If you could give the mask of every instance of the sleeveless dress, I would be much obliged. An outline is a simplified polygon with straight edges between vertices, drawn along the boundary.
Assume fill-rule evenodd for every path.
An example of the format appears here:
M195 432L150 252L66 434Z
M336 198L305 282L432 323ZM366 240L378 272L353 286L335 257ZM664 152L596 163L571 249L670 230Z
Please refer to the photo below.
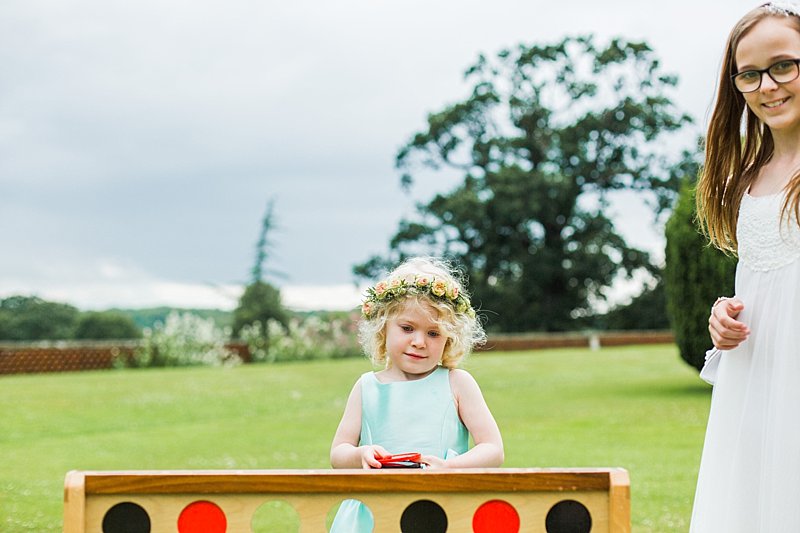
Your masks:
M690 533L800 533L800 230L794 218L779 218L785 194L756 197L745 194L741 202L737 231L739 261L736 273L736 295L745 303L738 319L750 327L751 333L748 339L736 348L722 353L713 392L704 448L701 461Z
M458 415L450 386L449 369L438 367L431 374L419 380L384 383L379 382L374 372L364 373L360 379L362 398L362 422L360 445L374 444L383 446L390 454L417 452L446 459L467 451L469 434ZM368 509L356 500L345 500L340 507L331 528L330 533L371 533L374 526L372 516Z

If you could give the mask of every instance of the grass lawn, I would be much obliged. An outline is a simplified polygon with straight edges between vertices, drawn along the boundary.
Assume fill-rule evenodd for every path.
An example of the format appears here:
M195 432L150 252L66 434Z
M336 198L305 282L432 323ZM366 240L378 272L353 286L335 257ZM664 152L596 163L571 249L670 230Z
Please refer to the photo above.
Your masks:
M354 380L370 366L364 359L233 367L229 368L149 369L0 377L0 528L4 533L61 531L63 478L68 470L151 469L212 469L327 468L330 442ZM473 355L464 366L478 379L503 433L507 467L542 467L619 466L630 470L634 533L682 532L687 531L711 391L679 358L674 345L607 348L595 352L571 349Z

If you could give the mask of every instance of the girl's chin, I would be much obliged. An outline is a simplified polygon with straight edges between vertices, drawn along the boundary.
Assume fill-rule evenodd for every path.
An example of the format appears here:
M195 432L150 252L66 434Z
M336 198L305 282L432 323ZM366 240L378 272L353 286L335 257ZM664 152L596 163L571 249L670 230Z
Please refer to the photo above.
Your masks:
M795 131L800 129L800 114L793 114L793 116L773 116L768 114L762 117L762 122L774 132Z

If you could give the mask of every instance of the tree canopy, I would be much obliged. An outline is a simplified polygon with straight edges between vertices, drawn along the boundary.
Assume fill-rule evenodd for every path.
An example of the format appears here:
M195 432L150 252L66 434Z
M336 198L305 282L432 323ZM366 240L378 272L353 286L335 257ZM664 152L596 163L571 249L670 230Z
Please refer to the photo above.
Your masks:
M269 200L264 214L262 218L262 223L258 240L256 244L256 255L254 264L251 270L251 283L263 282L266 274L265 264L269 258L273 245L269 235L276 229L276 224L274 210L274 199Z
M267 324L268 320L274 320L284 325L288 324L288 314L282 305L279 290L268 283L261 281L257 281L247 286L234 312L233 325L233 335L237 337L243 327L255 323L260 323L265 336L267 331Z
M39 340L61 340L73 338L80 314L79 310L71 305L46 301L36 296L27 296L17 295L0 300L0 340L18 341Z
M118 311L100 311L96 312L88 312L81 314L76 327L74 335L75 339L97 340L110 339L137 339L142 337L142 331L136 325L130 316Z
M401 221L386 256L374 256L353 269L357 277L373 277L403 258L424 253L452 258L465 267L477 305L489 311L490 327L507 331L572 329L575 318L589 313L592 299L604 298L604 291L618 275L630 276L638 269L653 269L648 253L627 244L607 214L611 191L640 190L657 212L671 205L680 179L684 175L686 152L670 157L661 134L678 131L691 119L677 110L667 95L678 80L664 72L648 44L617 39L598 46L592 37L568 37L555 44L516 47L502 51L491 59L482 55L464 74L471 91L465 99L428 115L426 127L412 136L397 154L396 161L404 188L415 187L420 175L453 171L464 177L459 185L417 206L415 217Z

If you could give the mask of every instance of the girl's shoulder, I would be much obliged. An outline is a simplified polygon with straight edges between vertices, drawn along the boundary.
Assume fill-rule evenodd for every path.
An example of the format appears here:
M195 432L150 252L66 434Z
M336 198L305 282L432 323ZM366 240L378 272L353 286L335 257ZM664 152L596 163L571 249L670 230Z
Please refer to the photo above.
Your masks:
M374 375L374 372L365 372L356 379L352 387L351 391L351 395L356 394L360 396L362 393L362 391L365 387L365 383L368 388L371 382L377 381Z
M449 373L450 379L457 379L472 378L471 374L467 371L461 368L453 368L449 369Z
M451 388L455 394L462 390L477 386L477 383L473 376L467 371L463 369L458 368L449 370L449 379Z

